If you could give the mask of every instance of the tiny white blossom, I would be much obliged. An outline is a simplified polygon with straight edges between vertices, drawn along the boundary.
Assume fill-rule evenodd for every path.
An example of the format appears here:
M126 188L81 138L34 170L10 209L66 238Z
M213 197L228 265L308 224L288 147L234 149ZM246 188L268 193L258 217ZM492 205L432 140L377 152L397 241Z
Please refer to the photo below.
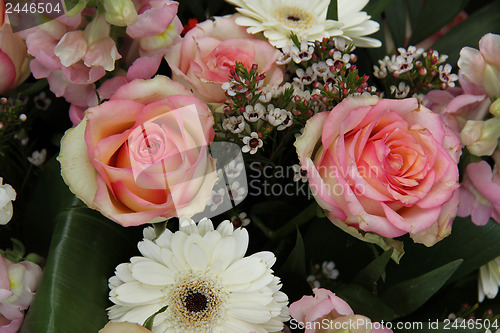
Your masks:
M263 104L259 103L258 102L255 106L255 107L251 105L247 105L243 114L243 115L247 121L252 122L250 123L256 122L261 119L264 115L266 110Z
M312 69L316 79L318 78L322 78L324 82L331 76L331 72L329 67L326 62L322 61L318 63L314 63L312 66Z
M398 48L398 52L399 52L401 56L403 56L407 58L411 58L411 60L417 59L419 57L424 53L424 49L422 48L418 48L418 49L414 46L409 46L407 50L403 48Z
M296 72L297 77L293 79L295 80L294 81L307 85L312 83L314 80L314 75L313 71L311 67L308 67L305 72L302 68L297 69Z
M224 201L224 199L226 195L226 190L221 188L216 191L212 190L210 199L207 203L207 206L211 206L210 207L211 212L215 211Z
M407 86L404 82L400 82L398 86L399 87L394 86L394 85L390 87L391 93L395 95L396 98L400 99L405 98L407 97L410 90L410 86Z
M282 123L282 124L277 127L277 131L281 131L289 127L293 124L293 116L291 112L290 111L282 110L285 111L285 118Z
M268 122L273 126L278 126L282 124L285 120L287 116L286 112L287 111L279 108L275 108L272 104L269 104L267 108L268 113L266 117Z
M386 78L388 73L387 68L387 67L381 65L380 67L374 65L373 68L374 69L373 74L376 78L381 79L382 79Z
M227 164L224 168L225 173L227 177L233 179L238 177L242 172L244 168L244 163L242 162L237 162L236 160L232 160L231 162Z
M292 46L291 55L294 62L298 64L302 62L305 62L310 60L311 59L314 52L314 48L306 43L302 43L301 46L300 51L296 46Z
M394 73L399 75L405 73L409 71L413 68L413 62L412 64L413 59L404 57L405 56L397 56L395 61L390 67L390 71Z
M242 212L237 215L233 216L231 219L232 225L233 223L234 228L244 227L248 225L251 221L250 218L247 217L247 213L243 212Z
M338 278L339 274L339 272L336 268L335 270L335 263L332 261L326 262L325 260L322 265L322 271L324 275L330 279L334 280Z
M340 67L345 66L346 68L350 68L351 64L350 63L350 55L348 54L343 54L339 51L335 51L332 58L326 60L326 65L335 67L337 71L340 70Z
M263 147L263 142L259 137L259 136L256 132L252 132L250 136L247 136L243 138L243 143L246 145L242 147L242 152L245 153L255 154L259 148Z
M321 286L320 281L313 275L309 275L306 279L309 284L314 288L320 288Z
M240 185L239 181L235 181L230 184L228 191L229 190L228 192L230 196L235 203L239 203L240 202L246 197L247 191L245 187Z
M45 162L47 155L47 150L45 149L40 150L42 151L34 151L31 156L26 159L32 164L36 166L40 166Z
M449 64L444 65L446 66L440 65L438 70L439 72L439 77L442 82L447 84L450 87L454 87L455 83L454 82L458 80L458 75L454 74L451 73L452 68L453 67Z
M41 93L34 97L33 101L36 107L41 110L46 110L50 107L51 103L51 101L50 99L46 97L46 95L45 91L42 91Z
M237 116L239 117L232 116L231 117L224 119L222 125L223 129L235 134L242 133L245 128L245 122L243 116Z
M303 183L307 182L308 178L307 175L307 171L301 168L302 167L298 164L294 164L292 167L294 174L293 181L297 182L302 181Z

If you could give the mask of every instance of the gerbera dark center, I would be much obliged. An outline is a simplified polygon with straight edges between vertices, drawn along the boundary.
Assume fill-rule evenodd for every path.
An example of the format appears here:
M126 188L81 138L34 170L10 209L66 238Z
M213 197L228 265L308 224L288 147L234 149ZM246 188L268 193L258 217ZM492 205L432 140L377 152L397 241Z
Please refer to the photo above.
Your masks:
M206 296L198 292L191 292L185 297L184 301L184 305L188 311L193 312L200 312L204 311L207 307L207 300Z
M293 15L290 15L286 18L291 21L297 22L301 20L302 19L298 17Z

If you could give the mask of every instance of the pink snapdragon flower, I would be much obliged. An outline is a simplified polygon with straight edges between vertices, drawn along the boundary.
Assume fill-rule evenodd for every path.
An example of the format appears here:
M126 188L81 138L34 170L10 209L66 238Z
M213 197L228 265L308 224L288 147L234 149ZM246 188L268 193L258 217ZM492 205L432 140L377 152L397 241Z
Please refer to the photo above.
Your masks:
M0 255L0 332L5 333L17 333L24 319L24 312L30 305L33 299L34 294L38 287L42 276L42 269L37 265L29 261L25 261L18 263L14 263Z
M500 35L489 33L484 35L479 42L479 50L469 47L465 47L461 50L458 65L460 68L465 79L484 88L490 97L500 97Z
M469 164L466 169L466 176L460 187L461 197L461 201L459 206L458 215L462 217L471 216L472 222L478 225L486 225L491 217L500 224L500 150L497 150L493 155L495 162L493 170L486 161L477 162Z
M315 296L303 296L300 300L293 303L289 306L291 316L298 322L292 323L305 328L305 333L314 333L318 332L331 333L341 332L358 333L392 333L393 331L384 327L378 323L372 323L370 319L364 316L355 314L348 303L330 291L322 288L315 288L313 291ZM354 327L354 330L349 329Z
M482 120L488 112L491 101L487 94L482 87L466 80L460 70L459 75L459 81L461 88L457 87L449 88L445 90L433 90L427 93L425 97L426 102L423 104L436 113L440 114L444 122L458 135L465 126L467 120Z

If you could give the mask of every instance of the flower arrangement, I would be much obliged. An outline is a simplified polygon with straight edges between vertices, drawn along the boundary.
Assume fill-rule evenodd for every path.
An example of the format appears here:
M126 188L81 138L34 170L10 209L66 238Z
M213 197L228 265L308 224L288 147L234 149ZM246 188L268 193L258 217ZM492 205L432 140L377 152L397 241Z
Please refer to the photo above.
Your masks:
M248 333L295 332L381 333L398 332L500 332L500 305L496 298L500 284L500 33L498 1L404 0L267 0L125 0L37 1L0 3L0 332L55 333L59 332Z

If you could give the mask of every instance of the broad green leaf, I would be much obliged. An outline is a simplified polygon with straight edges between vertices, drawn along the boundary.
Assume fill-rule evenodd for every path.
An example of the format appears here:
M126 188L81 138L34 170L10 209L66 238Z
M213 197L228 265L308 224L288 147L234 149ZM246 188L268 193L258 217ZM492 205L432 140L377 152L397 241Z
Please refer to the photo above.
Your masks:
M85 205L73 195L63 180L60 173L60 164L54 159L52 159L44 165L43 170L37 181L34 191L27 206L23 223L23 236L28 252L35 252L45 257L47 255L55 225L57 215L62 211L74 206L78 206L82 207Z
M367 12L372 18L376 18L385 10L387 6L391 4L394 0L371 0L366 6L366 7L362 10Z
M381 295L381 298L394 309L399 318L410 314L416 310L421 306L439 290L443 286L462 263L464 261L459 259L451 262L439 268L417 277L397 284L391 287Z
M470 0L441 0L437 1L429 1L425 2L422 9L419 14L410 38L410 44L414 45L430 36L445 26L457 16L464 8L469 1Z
M387 284L394 284L398 282L412 278L430 270L438 268L450 262L458 259L462 259L463 263L458 269L450 280L449 283L459 280L500 255L500 224L492 220L485 226L477 226L472 223L469 218L460 218L456 217L454 222L451 235L429 248L419 244L415 244L409 240L405 242L405 255L402 259L399 266L394 265L388 267L387 276Z
M355 283L352 283L344 286L335 291L336 295L346 301L356 314L361 314L367 316L373 321L382 321L380 320L389 321L395 319L397 316L395 311L383 300L372 293L362 286Z
M457 26L436 42L432 47L437 50L442 54L448 54L449 56L447 62L454 65L457 63L460 51L463 47L468 46L475 48L478 48L478 43L481 37L487 33L500 33L500 1L497 0L485 6L470 16L463 22Z
M104 326L107 321L106 308L111 305L108 299L109 290L107 281L113 274L114 268L120 263L128 260L136 251L136 243L139 238L138 229L126 229L113 222L106 219L98 213L87 208L75 208L60 213L57 218L57 223L41 284L21 330L22 333L39 333L96 332Z
M396 48L405 46L406 38L406 11L405 4L404 0L394 0L391 4L386 7L385 14L386 21L394 42Z
M306 281L307 272L306 267L305 250L303 238L298 229L297 230L296 244L283 265L277 270L277 274L281 279L283 283L283 291L288 295L290 299L298 299L305 294L310 293L311 289Z
M353 281L362 285L368 288L376 288L377 283L380 278L384 275L386 267L391 257L394 250L391 248L375 259L355 276Z

